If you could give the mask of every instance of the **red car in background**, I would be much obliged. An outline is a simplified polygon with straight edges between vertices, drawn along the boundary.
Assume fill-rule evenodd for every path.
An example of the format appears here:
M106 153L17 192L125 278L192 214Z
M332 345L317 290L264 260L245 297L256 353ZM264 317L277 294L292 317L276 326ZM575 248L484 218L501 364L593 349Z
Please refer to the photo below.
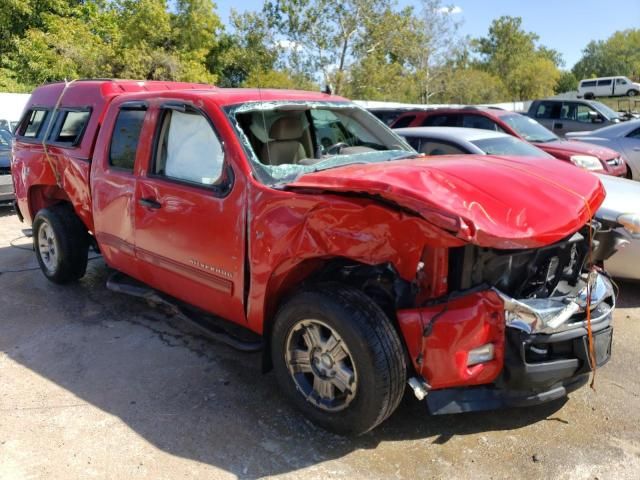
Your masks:
M492 130L508 134L529 142L558 159L570 162L577 166L592 171L617 176L624 176L630 178L630 171L623 156L619 153L609 148L597 146L583 142L563 140L531 118L517 113L493 107L465 107L463 108L441 108L424 111L415 111L402 114L391 124L391 128L417 127L421 126L440 127L462 127Z

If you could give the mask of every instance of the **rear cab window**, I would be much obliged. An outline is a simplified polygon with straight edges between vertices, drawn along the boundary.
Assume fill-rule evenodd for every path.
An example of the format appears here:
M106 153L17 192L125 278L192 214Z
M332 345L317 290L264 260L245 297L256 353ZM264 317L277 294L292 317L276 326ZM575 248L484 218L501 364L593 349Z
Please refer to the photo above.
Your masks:
M109 165L118 169L133 172L134 168L136 154L143 124L146 114L146 106L131 106L123 105L118 113L112 135L109 152Z

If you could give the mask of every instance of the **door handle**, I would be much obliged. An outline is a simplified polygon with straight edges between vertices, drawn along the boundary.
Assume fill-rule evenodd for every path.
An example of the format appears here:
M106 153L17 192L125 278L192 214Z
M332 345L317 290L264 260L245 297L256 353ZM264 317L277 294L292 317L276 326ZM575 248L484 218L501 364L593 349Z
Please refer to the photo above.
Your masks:
M142 198L138 200L138 203L142 206L153 209L157 209L161 208L161 204L155 200L151 198Z

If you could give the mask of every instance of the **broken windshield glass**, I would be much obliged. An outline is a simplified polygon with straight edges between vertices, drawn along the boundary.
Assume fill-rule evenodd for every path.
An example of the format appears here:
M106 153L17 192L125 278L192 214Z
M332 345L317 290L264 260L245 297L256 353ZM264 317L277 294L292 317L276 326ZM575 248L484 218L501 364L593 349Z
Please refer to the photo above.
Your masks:
M226 108L227 113L244 147L256 178L263 183L273 185L290 182L304 174L356 163L376 163L414 156L416 152L403 140L373 116L359 107L347 102L254 102Z

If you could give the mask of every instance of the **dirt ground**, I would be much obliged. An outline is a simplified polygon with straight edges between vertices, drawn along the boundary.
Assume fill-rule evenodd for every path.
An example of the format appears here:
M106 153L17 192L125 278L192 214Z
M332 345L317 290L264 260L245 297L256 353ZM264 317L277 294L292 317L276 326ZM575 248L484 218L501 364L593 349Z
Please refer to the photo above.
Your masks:
M0 272L0 302L0 479L109 479L256 478L269 477L305 479L448 478L540 478L603 479L640 478L640 284L622 283L616 319L612 360L596 374L595 392L587 387L572 394L569 399L534 408L430 418L424 405L408 394L395 414L372 433L353 439L339 438L316 428L285 403L277 388L273 374L260 374L260 354L243 354L200 336L196 331L139 300L110 292L104 286L108 271L100 258L91 262L87 277L77 284L63 287L48 282L39 271L28 239L19 239L23 225L7 210L0 210Z

